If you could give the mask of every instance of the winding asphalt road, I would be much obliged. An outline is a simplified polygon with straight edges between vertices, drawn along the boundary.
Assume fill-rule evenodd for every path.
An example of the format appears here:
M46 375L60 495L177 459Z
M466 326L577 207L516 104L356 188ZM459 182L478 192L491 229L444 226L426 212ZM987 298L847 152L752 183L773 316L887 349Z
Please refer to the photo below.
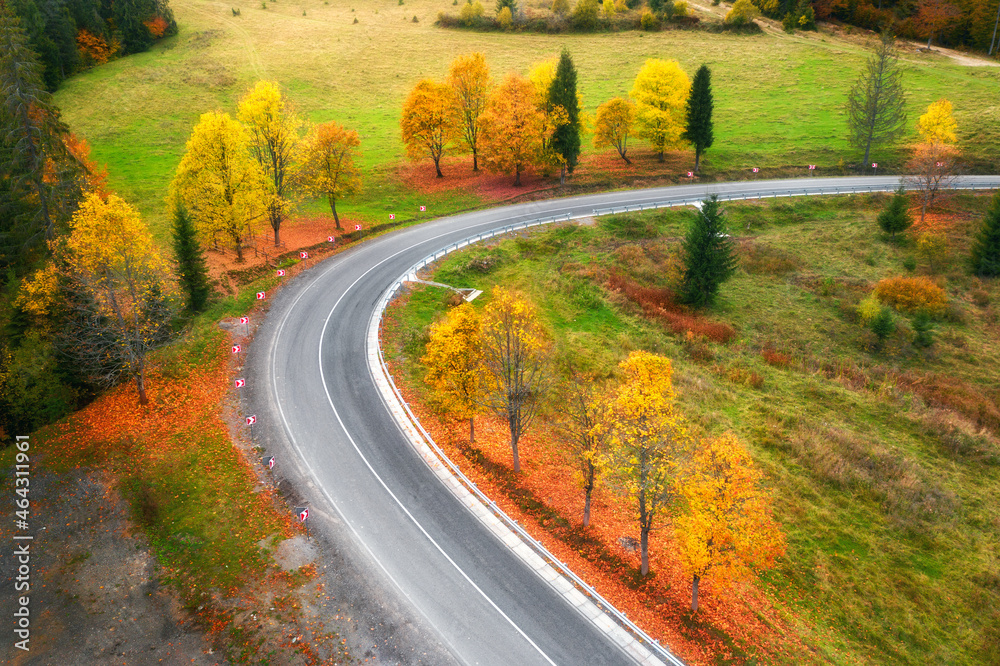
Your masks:
M366 328L378 301L389 287L422 258L471 236L519 222L548 217L583 217L602 211L696 200L714 192L722 198L751 198L762 191L766 196L866 188L885 190L897 188L899 177L750 181L746 182L682 186L591 195L515 205L443 218L376 238L311 268L276 297L250 353L260 371L253 381L266 388L265 406L257 414L258 422L270 421L276 434L270 450L299 470L298 494L308 501L314 521L341 520L423 627L429 626L457 662L468 664L609 664L634 663L606 635L569 604L485 528L432 473L407 442L376 389L366 358ZM999 177L968 177L959 182L983 188L1000 186Z

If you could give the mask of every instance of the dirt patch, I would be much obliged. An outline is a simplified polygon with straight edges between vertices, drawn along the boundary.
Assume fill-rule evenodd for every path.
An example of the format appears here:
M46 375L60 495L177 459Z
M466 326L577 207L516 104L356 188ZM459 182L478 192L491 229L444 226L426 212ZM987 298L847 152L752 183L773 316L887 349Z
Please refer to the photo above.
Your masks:
M57 474L37 469L31 475L32 523L35 538L31 543L31 586L30 590L31 636L29 653L13 648L13 639L4 641L5 664L62 664L67 666L117 663L124 664L188 663L199 665L228 663L213 651L205 635L189 623L174 592L157 584L155 561L146 540L129 525L127 506L102 472L86 470ZM0 565L5 584L0 592L0 608L15 609L17 596L25 592L14 592L15 558L4 556ZM0 537L5 544L14 543L6 523Z

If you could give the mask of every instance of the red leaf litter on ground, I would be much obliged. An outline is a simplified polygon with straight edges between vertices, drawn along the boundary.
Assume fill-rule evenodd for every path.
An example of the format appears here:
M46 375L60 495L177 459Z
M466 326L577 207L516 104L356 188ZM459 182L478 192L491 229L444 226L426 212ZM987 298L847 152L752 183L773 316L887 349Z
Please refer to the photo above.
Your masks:
M583 493L578 486L569 454L548 422L539 421L519 443L522 471L518 478L513 475L508 429L502 420L484 415L476 417L476 443L469 445L468 421L444 421L423 404L420 392L405 384L399 372L392 373L407 403L436 442L475 484L558 558L643 629L690 664L712 663L721 658L741 663L748 658L786 661L807 651L782 612L763 591L750 583L719 590L709 581L703 581L700 590L700 607L696 619L690 617L691 580L680 566L669 525L660 524L651 537L650 550L651 579L642 582L638 573L640 555L622 546L624 538L639 539L638 526L631 507L600 485L593 494L591 527L582 528ZM517 497L527 496L546 505L549 518L522 509ZM716 631L720 630L732 638L744 657L733 653ZM560 529L559 517L571 525Z

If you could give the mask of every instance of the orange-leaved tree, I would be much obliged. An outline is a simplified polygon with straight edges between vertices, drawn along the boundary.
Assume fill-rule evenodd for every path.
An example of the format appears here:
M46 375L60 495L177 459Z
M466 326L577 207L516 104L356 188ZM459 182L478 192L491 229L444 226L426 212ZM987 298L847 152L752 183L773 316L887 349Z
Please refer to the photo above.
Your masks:
M628 99L617 97L602 103L597 110L594 140L594 146L598 148L614 146L625 163L631 164L631 160L627 157L628 139L632 131L635 118L635 104Z
M481 339L482 369L482 404L507 422L509 430L514 472L520 472L518 442L535 418L549 384L549 375L546 360L549 348L548 338L538 319L537 308L522 295L496 286L482 317Z
M481 118L483 131L482 153L484 165L491 171L515 174L515 186L521 185L520 175L525 168L536 163L542 154L547 125L545 115L536 105L536 92L531 82L515 74L510 74L490 96L485 110Z
M170 287L169 271L153 242L151 234L136 209L115 195L109 195L106 201L96 194L88 194L70 222L70 234L58 251L57 265L64 266L60 280L65 294L63 306L69 313L66 328L61 333L61 349L80 365L82 371L100 384L112 385L124 379L135 379L140 404L147 404L145 381L149 353L168 339L176 300Z
M486 104L492 84L488 67L482 53L477 52L464 56L460 56L451 63L447 81L453 92L461 130L461 139L473 156L473 170L478 171L479 140L481 132L480 116L486 108Z
M278 85L269 81L258 81L254 88L246 93L239 103L239 119L247 129L250 151L259 164L270 183L270 199L267 206L269 219L274 235L274 246L280 245L280 226L291 207L289 186L293 176L294 159L299 141L299 132L302 122L291 110Z
M401 122L402 138L410 159L416 161L428 155L434 160L437 178L443 177L440 167L441 158L451 141L459 135L459 120L454 92L450 86L427 79L423 79L413 88L404 104Z
M676 61L666 61L658 59L648 59L637 75L630 94L637 104L636 119L637 135L648 140L656 151L659 161L664 161L664 150L684 145L682 138L686 123L686 105L691 85L689 78Z
M258 162L251 156L247 134L243 127L226 113L210 112L202 115L187 143L186 150L171 186L171 195L175 204L182 203L190 211L203 238L217 245L220 239L231 242L237 254L237 261L243 262L243 246L257 221L265 216L273 196L272 188Z
M600 466L611 485L618 487L635 507L640 528L641 574L645 575L649 572L648 539L658 519L663 517L673 508L676 492L675 479L689 455L691 444L683 419L675 408L672 381L672 367L670 359L643 351L634 351L619 365L622 377L606 410L603 427L610 431L607 451L599 457Z
M317 195L323 195L327 197L337 229L341 229L336 206L337 200L359 192L361 188L361 173L357 162L361 159L360 141L356 130L347 130L334 121L315 126L306 137L303 144L300 169L298 175L304 189Z
M779 526L773 519L769 497L760 487L760 474L754 466L751 458L733 434L726 434L719 437L702 440L693 456L688 472L678 478L676 491L681 500L682 509L673 522L684 567L692 577L692 611L697 611L699 582L705 577L724 583L747 578L753 570L770 567L785 551L785 538Z
M433 390L433 400L442 410L460 418L469 418L470 442L475 442L474 418L479 406L481 377L480 356L480 317L471 303L464 303L449 310L445 318L432 326L422 361L427 370L425 381Z
M575 475L585 495L582 526L586 527L590 525L592 495L599 477L599 457L604 451L609 431L601 425L605 410L603 387L596 377L574 370L569 376L561 393L564 400L558 420L563 437L569 446L577 468Z

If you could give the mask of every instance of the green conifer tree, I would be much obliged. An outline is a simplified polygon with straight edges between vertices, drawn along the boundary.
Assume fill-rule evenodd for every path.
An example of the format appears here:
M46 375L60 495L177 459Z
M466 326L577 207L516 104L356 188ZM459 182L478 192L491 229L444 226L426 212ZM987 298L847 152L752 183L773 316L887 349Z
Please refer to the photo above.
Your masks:
M694 171L698 173L701 153L713 144L713 125L712 116L714 104L711 88L711 73L707 65L702 65L698 70L693 80L691 90L687 104L686 125L682 138L692 143L695 149L696 157Z
M992 206L986 216L980 229L975 238L971 249L970 258L973 272L980 277L995 277L1000 276L1000 192L994 196Z
M204 310L211 292L208 278L207 267L203 252L198 242L195 229L186 207L178 206L174 213L173 230L173 246L177 267L177 272L184 290L187 309L194 314Z
M568 51L564 49L561 54L556 73L549 90L549 104L550 108L562 107L566 112L568 122L557 127L550 142L552 149L563 158L563 168L560 182L565 183L565 175L567 170L571 175L578 161L581 146L579 108L577 93L577 72Z
M701 211L689 229L684 245L685 267L681 289L681 297L682 301L695 307L706 307L713 304L722 283L732 275L736 267L736 259L732 241L727 233L716 194L703 202Z
M909 204L905 189L901 185L877 218L877 223L884 232L889 233L894 241L896 233L904 231L913 225L913 218L909 211Z

